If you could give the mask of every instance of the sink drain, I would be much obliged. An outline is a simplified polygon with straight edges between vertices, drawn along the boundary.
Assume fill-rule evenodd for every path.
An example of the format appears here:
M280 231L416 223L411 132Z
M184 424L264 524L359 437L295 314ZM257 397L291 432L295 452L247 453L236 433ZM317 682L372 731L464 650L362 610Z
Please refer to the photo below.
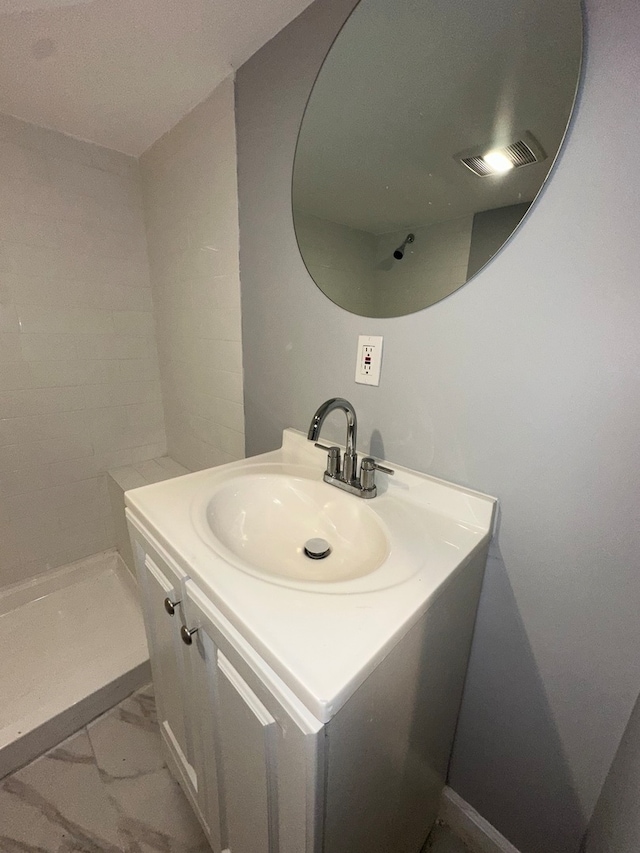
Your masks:
M318 560L325 558L331 553L331 547L325 539L321 538L312 538L307 541L304 546L304 554L311 559Z

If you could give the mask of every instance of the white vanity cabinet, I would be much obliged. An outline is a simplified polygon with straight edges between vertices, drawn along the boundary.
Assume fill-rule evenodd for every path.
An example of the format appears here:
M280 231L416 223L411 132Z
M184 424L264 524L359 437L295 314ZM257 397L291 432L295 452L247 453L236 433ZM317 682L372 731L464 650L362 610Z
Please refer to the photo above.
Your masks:
M396 474L373 501L360 501L323 483L316 451L302 434L285 430L281 450L126 492L127 514L141 589L166 760L193 806L216 853L419 853L436 817L454 736L495 507L495 499L396 466ZM340 550L344 540L367 539L372 529L384 532L383 564L343 579L299 579L295 572L331 572L362 557L363 548ZM334 539L334 569L307 564L301 545L321 521ZM278 556L262 569L254 564L266 553Z
M216 853L418 853L435 818L447 768L485 560L484 552L474 559L448 585L425 615L410 627L368 677L325 724L316 718L194 581L178 568L172 559L131 525L148 635L160 723L167 761L191 802ZM172 617L164 606L166 597L177 603Z
M135 531L133 536L137 570L142 593L161 733L167 761L194 807L215 853L314 853L321 850L319 829L323 770L324 728L252 649L219 610L177 566Z
M200 801L205 818L211 825L220 825L222 849L237 853L311 853L320 850L319 827L322 800L318 797L323 771L324 726L311 714L194 583L190 580L184 584L187 625L190 630L196 629L191 638L192 705L203 753L208 757L205 777L209 780L209 768L216 768L217 785L210 781Z
M134 539L134 550L138 580L141 591L146 630L150 652L159 726L166 746L170 753L175 767L179 768L183 785L194 798L198 789L197 773L195 769L195 747L192 728L184 702L189 680L187 651L180 637L180 629L185 619L182 598L182 586L185 573L172 563L159 556L158 552L147 543L142 544Z

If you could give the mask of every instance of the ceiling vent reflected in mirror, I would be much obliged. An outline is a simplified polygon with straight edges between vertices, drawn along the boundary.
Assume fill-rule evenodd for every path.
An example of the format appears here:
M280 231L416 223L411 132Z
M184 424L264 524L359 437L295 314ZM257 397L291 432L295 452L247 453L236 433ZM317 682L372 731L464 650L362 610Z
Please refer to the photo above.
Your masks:
M477 274L510 238L531 207L549 173L564 138L580 76L583 26L580 0L479 0L470 3L447 0L360 0L333 43L311 92L300 128L293 169L292 192L293 221L300 251L309 273L326 296L346 310L368 317L395 317L421 310L449 296ZM415 235L410 247L406 235Z
M506 173L512 169L544 161L548 157L532 133L526 132L522 138L506 146L494 147L488 150L486 145L483 153L471 154L467 152L463 155L455 155L458 160L475 174L481 177Z

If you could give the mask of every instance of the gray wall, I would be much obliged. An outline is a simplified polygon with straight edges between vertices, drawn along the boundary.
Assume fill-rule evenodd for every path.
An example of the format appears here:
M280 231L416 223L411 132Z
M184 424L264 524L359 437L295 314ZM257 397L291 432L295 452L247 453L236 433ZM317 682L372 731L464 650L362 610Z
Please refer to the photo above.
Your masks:
M243 66L236 77L247 452L253 454L278 446L285 425L305 429L318 403L335 394L347 396L359 411L361 449L500 497L501 521L485 581L450 777L451 785L525 853L569 853L576 850L638 693L640 674L638 603L640 599L638 496L640 397L640 293L638 81L640 77L640 6L630 0L587 0L588 44L583 91L571 132L552 179L513 241L469 284L431 308L404 318L368 321L335 307L312 283L297 250L291 220L290 179L298 125L318 64L353 0L320 0ZM380 388L353 384L357 334L384 334L385 352Z
M467 280L476 274L493 256L502 246L520 222L530 206L530 201L521 204L517 204L478 212L473 216L473 220L467 272Z
M637 702L597 804L584 845L584 853L637 853L640 847L640 697Z

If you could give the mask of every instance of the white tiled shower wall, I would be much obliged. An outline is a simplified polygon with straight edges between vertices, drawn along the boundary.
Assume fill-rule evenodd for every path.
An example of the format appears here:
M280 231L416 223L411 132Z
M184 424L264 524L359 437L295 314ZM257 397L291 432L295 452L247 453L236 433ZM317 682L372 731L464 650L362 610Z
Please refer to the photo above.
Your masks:
M138 165L132 158L0 115L0 586L112 546L114 538L103 470L163 454L166 448Z
M150 266L153 286L169 455L192 471L244 457L244 431L240 297L238 258L239 251L234 104L234 84L229 77L202 103L140 157Z
M236 163L233 80L229 79L146 152L139 160L0 114L0 587L115 545L104 471L164 455L166 450L192 471L243 457L244 445ZM160 362L157 353L154 310L158 327ZM140 172L144 175L144 208Z

